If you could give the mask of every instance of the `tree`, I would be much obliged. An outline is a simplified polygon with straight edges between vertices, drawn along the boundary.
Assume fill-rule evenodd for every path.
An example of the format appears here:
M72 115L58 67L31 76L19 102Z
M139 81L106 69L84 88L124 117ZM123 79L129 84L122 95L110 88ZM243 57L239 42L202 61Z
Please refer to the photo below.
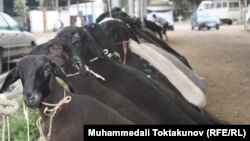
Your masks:
M203 0L173 0L174 5L176 9L182 9L182 10L186 9L189 5L198 6L201 2Z
M44 0L35 0L40 3L38 4L41 6L43 6L44 2Z
M189 1L187 0L173 0L174 5L175 9L182 9L182 10L186 9L186 8L189 3Z
M18 14L20 16L25 17L28 13L28 7L26 5L26 0L14 0L13 2L14 12Z

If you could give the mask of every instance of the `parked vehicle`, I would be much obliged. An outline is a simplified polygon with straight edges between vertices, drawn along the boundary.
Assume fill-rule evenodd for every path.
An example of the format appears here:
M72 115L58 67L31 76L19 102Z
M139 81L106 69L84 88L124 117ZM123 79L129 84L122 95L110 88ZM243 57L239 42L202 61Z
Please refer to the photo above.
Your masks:
M239 0L205 0L201 2L198 8L198 10L206 10L212 12L220 19L222 23L226 23L230 25L234 22L232 21L239 21L241 17L241 1Z
M219 30L220 24L220 20L212 13L208 11L206 11L200 10L202 11L197 10L199 11L194 12L191 17L191 24L192 30L196 27L198 27L198 30L201 30L203 28L207 28L209 30L212 28L214 28L218 30Z
M28 32L22 30L15 20L8 15L0 12L0 74L2 71L3 67L3 63L7 62L5 61L10 61L13 59L18 59L16 58L21 57L24 55L29 52L30 49L36 45L36 39L34 35Z

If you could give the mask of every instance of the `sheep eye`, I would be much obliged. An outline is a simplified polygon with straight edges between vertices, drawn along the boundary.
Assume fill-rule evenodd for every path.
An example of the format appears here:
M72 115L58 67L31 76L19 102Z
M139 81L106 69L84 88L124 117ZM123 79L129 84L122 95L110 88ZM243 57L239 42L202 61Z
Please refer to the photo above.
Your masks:
M44 72L43 72L45 77L48 77L51 72L51 68L50 67L46 67L44 70Z

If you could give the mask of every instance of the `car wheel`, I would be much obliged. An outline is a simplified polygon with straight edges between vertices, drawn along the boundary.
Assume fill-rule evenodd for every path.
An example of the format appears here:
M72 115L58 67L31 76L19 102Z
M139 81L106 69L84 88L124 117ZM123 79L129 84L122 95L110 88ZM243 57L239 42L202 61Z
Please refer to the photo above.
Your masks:
M191 29L194 30L194 27L192 25Z
M207 27L208 30L212 29L210 28L212 27Z
M201 27L199 25L198 30L201 30Z
M227 23L228 25L232 25L233 21L232 23L232 20L228 20Z
M31 48L33 48L37 45L36 44L33 40L31 43Z
M36 44L33 40L30 44L30 45L29 49L32 50L36 45Z

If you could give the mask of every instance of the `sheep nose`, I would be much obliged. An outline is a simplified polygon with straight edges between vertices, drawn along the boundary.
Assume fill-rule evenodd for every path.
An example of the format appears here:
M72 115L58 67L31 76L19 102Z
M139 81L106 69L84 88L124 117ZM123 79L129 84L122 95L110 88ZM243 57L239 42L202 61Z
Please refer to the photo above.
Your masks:
M34 99L35 101L35 96L33 95L31 94L33 93L27 93L26 96L26 100L29 104L33 103Z
M33 108L31 107L36 108L36 105L37 107L40 103L41 99L42 98L38 96L40 95L33 93L26 93L25 95L25 99L24 99L27 106Z
M27 93L26 96L28 100L31 96L32 98L32 93Z

